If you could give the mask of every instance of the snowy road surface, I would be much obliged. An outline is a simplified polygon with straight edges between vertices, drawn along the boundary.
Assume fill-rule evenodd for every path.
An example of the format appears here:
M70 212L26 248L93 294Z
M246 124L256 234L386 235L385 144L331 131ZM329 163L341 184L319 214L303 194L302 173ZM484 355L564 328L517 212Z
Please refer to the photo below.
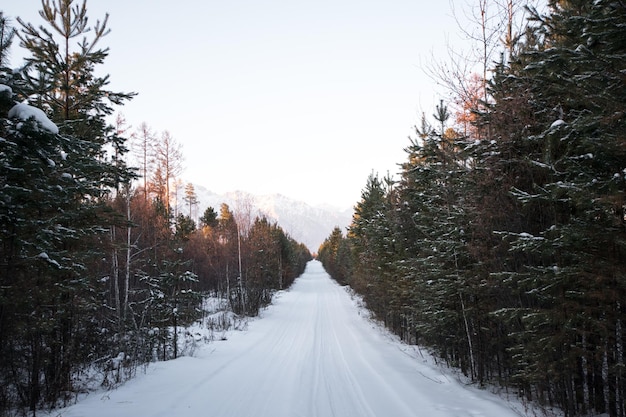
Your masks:
M273 305L263 312L263 318L251 322L247 331L230 333L229 340L210 343L193 358L185 358L157 364L116 390L105 393L92 394L74 406L54 412L53 416L74 417L247 417L301 417L308 416L367 417L371 416L392 417L416 416L431 417L519 417L506 402L486 392L462 386L454 377L447 377L435 368L404 352L403 346L362 316L347 292L330 279L319 262L313 260L290 290L279 294Z

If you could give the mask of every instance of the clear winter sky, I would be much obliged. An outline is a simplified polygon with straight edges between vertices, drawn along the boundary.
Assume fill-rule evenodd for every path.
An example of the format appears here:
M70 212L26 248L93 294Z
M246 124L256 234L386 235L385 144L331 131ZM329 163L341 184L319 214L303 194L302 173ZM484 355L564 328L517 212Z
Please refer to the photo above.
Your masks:
M348 209L357 202L368 175L373 171L382 174L398 172L397 164L405 161L404 148L423 110L429 117L440 98L435 84L422 70L433 55L445 57L446 42L457 40L459 31L447 1L403 0L87 0L88 15L93 23L108 12L110 33L102 45L111 48L101 72L111 74L111 90L140 94L120 110L133 127L145 122L158 132L168 130L182 146L185 159L183 178L218 192L241 190L258 194L278 193L314 204L325 203ZM39 26L40 0L6 1L0 8L8 18L20 17ZM20 65L22 55L16 42L12 50L12 66Z

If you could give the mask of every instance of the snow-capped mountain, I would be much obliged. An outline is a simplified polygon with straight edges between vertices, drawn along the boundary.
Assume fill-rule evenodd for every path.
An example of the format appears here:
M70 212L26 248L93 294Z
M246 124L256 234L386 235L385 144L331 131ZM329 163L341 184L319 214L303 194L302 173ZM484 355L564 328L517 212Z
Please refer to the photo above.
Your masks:
M197 209L198 216L202 215L207 207L211 205L218 214L222 203L228 204L231 210L235 211L238 206L250 205L252 219L258 215L264 215L271 221L276 221L281 228L297 241L305 244L311 252L316 252L321 244L330 234L335 226L339 226L345 233L345 228L350 224L352 216L352 210L342 210L327 206L321 207L314 207L304 202L291 199L280 194L262 195L255 195L240 191L219 194L215 193L200 185L193 184L199 202Z

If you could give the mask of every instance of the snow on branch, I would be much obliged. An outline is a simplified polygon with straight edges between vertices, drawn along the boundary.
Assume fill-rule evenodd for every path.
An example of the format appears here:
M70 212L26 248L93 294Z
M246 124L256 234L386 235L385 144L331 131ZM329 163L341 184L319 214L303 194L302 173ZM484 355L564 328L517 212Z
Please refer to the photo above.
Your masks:
M9 118L17 118L26 121L32 118L45 130L53 134L58 134L59 130L57 126L51 121L41 109L31 106L25 103L17 104L9 110L8 115Z

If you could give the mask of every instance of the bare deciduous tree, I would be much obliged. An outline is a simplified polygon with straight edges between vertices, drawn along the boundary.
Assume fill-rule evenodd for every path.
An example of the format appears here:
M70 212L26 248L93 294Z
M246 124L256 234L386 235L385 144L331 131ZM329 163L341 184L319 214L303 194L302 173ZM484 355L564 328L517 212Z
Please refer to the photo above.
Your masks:
M169 216L170 212L171 186L172 181L176 179L183 169L183 157L181 144L176 141L169 131L162 132L161 137L155 149L155 160L157 167L157 171L160 177L158 179L162 184L161 195L158 196L165 205L166 214Z
M448 43L448 59L443 61L433 57L424 66L424 72L450 96L450 101L456 105L457 122L461 124L465 134L473 135L476 139L490 136L488 129L470 129L469 124L472 120L471 112L484 112L490 101L487 85L490 78L490 72L498 60L504 62L509 60L525 31L526 19L526 6L535 7L543 0L467 0L462 6L451 0L450 7L458 26L463 40L468 43L468 47L460 49Z
M156 137L154 133L147 123L143 122L132 136L132 140L131 147L134 155L138 162L143 184L143 188L144 200L147 201L148 197L148 181L154 165L154 146L156 141Z

